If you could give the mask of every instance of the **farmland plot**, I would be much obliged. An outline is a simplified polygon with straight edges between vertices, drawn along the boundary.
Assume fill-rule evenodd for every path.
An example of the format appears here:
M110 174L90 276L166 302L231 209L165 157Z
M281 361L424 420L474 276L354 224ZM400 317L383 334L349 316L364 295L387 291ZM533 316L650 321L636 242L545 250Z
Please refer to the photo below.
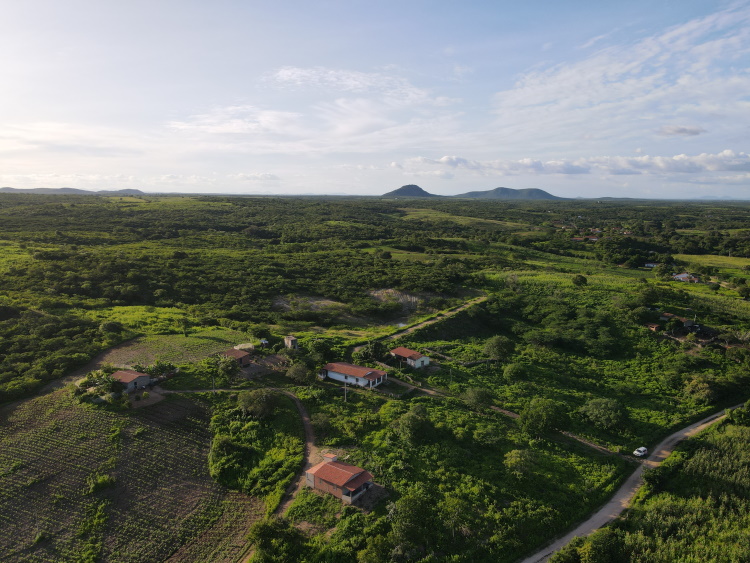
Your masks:
M109 560L138 562L165 560L180 547L201 537L201 552L212 552L211 560L222 560L224 550L236 551L238 546L205 532L216 523L241 538L259 503L250 497L233 494L214 482L209 475L206 460L210 440L207 411L200 403L187 398L172 398L152 408L124 413L116 413L86 405L75 404L66 391L62 390L24 403L3 415L0 428L0 551L11 560L39 561L62 560L88 561Z

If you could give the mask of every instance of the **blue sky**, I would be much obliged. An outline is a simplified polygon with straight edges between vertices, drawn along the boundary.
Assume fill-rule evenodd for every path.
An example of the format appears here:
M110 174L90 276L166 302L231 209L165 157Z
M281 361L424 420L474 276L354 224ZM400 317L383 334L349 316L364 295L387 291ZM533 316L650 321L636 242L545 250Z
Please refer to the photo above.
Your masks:
M496 187L540 188L563 197L750 198L750 2L678 1L653 2L531 1L527 2L363 1L282 2L162 0L121 2L24 0L4 3L0 23L0 77L0 185L21 188L66 186L87 189L135 188L161 192L318 194L380 194L411 182L443 196Z

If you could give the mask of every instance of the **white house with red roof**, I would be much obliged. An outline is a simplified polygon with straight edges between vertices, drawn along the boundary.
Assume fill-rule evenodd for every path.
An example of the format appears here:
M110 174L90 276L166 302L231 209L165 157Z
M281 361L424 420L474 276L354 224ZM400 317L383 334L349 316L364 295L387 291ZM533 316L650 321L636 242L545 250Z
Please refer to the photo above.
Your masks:
M321 379L329 378L335 380L363 387L370 388L376 387L387 380L387 373L381 370L342 362L333 362L325 365L321 370L319 375Z
M391 355L396 358L407 363L411 368L420 368L429 365L430 361L429 357L425 356L418 352L404 347L398 347L390 351Z
M331 494L340 499L346 504L350 504L357 500L373 483L373 478L370 473L359 467L337 461L337 456L333 454L324 454L325 460L306 471L306 486Z
M142 388L151 383L151 379L150 375L132 370L120 370L113 373L111 377L125 386L125 392L135 392L139 387Z

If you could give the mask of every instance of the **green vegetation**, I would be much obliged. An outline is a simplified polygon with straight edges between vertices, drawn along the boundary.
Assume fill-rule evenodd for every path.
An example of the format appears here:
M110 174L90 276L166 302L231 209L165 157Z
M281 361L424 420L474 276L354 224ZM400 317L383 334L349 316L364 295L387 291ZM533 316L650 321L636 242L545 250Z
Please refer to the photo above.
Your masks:
M303 430L296 407L291 399L283 395L275 394L265 389L243 391L234 399L219 395L214 404L210 427L213 435L208 461L210 474L221 484L265 500L267 513L272 513L280 501L286 488L302 465L303 457Z
M0 550L12 559L231 561L246 551L244 538L250 525L255 561L513 561L584 517L617 487L631 467L625 458L597 451L561 433L560 429L626 454L745 394L750 375L750 236L746 204L638 202L395 200L361 198L115 197L0 195L0 404L0 528ZM293 391L309 409L318 444L371 471L386 498L364 512L308 491L298 496L286 519L270 517L303 462L302 426L294 403L278 389ZM80 372L94 356L107 349L107 365L87 376L85 388L104 396L117 390L109 368L175 364L180 372L162 385L172 391L232 388L232 393L172 395L148 408L119 410L77 402L66 391L30 399L48 382ZM391 381L375 393L349 388L346 398L337 384L317 381L314 374L329 361L389 362L392 375L439 392L429 397ZM255 343L254 360L268 360L276 372L257 379L214 354L240 343ZM388 358L386 350L401 344L432 357L431 367L415 371ZM425 319L439 320L392 341L378 340ZM650 476L653 496L667 492L669 477ZM625 537L602 531L592 545L613 545ZM300 351L284 351L282 338L291 332L299 338ZM480 296L487 299L453 316L446 312ZM679 283L671 275L688 271L701 283ZM582 546L575 556L590 561L599 548ZM740 439L727 442L726 452L739 450ZM724 489L709 498L722 506Z
M637 562L700 561L744 561L750 558L748 519L750 515L750 454L747 445L750 440L750 408L734 411L728 420L683 443L662 465L645 473L646 488L626 515L609 528L599 531L589 538L573 542L550 560L559 563L572 563L584 561L630 561Z

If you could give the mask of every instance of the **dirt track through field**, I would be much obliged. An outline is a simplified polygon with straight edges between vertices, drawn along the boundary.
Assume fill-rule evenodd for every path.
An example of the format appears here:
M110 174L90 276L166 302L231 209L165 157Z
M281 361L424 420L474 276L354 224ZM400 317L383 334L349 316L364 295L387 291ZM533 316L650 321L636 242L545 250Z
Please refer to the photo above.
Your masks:
M277 515L284 515L305 483L306 471L321 461L322 457L315 443L315 438L313 429L309 415L301 401L292 393L276 389L290 397L295 403L300 414L303 423L305 435L305 444L304 465L296 479L287 489L284 500L280 503L274 514Z
M522 563L540 563L548 560L553 554L561 549L576 537L589 535L598 529L610 523L629 507L634 496L643 484L642 474L645 469L656 467L667 458L681 441L695 435L724 418L724 411L720 411L686 427L670 435L655 447L652 454L647 458L621 486L608 502L588 519L566 535L528 558L524 559ZM731 408L743 406L741 404Z
M416 324L405 329L388 336L375 339L379 341L394 340L403 336L409 334L426 326L439 322L473 306L485 301L488 297L484 295L469 301L455 308L450 310L443 314ZM366 345L361 345L353 348L352 352L356 352L362 349Z

